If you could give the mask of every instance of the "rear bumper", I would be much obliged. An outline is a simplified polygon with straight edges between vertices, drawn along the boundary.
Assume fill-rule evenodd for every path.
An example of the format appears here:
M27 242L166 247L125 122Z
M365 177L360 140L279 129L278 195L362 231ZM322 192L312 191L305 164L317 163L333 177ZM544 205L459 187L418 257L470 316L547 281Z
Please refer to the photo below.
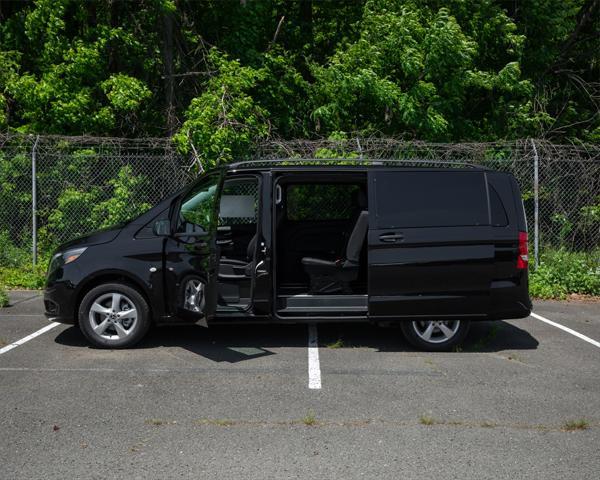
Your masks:
M531 313L532 305L529 295L527 282L500 281L492 282L490 310L488 316L490 320L516 319L528 317Z

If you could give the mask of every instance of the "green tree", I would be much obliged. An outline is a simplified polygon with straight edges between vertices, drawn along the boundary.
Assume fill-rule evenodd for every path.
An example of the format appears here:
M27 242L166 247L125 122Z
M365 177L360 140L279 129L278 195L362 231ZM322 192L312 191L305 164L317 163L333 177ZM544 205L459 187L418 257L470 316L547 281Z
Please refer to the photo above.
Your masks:
M276 134L285 138L325 136L337 131L399 135L423 139L457 141L543 136L557 141L600 140L598 30L600 7L598 0L536 0L509 3L492 0L351 0L342 2L305 0L158 0L139 2L52 0L4 2L0 11L0 129L26 132L128 136L174 135L181 148L196 149L199 157L209 165L245 154L254 142Z

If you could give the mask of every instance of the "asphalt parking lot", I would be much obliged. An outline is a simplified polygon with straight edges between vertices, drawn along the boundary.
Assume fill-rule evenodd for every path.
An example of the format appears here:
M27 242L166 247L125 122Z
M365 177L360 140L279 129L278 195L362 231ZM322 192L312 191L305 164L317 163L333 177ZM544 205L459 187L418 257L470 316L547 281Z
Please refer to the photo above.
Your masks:
M475 324L462 350L450 353L425 353L412 350L395 329L352 325L318 326L310 336L308 326L178 327L155 329L137 349L112 351L89 348L76 327L59 325L17 346L13 344L46 326L40 292L11 292L12 306L0 310L0 479L205 478L392 478L511 478L577 479L597 478L600 465L600 347L537 318ZM535 313L594 340L600 340L600 303L536 302Z

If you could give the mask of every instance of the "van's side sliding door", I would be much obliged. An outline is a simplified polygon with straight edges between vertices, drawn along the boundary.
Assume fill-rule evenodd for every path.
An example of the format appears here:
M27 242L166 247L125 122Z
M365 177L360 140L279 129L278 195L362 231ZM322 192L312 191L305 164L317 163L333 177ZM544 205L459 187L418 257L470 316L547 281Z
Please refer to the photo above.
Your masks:
M405 317L452 316L463 317L484 315L488 312L490 296L489 291L493 273L494 247L490 222L485 172L476 170L450 169L439 170L407 169L384 170L376 169L369 172L369 226L368 241L369 281L369 316L374 317L401 318Z

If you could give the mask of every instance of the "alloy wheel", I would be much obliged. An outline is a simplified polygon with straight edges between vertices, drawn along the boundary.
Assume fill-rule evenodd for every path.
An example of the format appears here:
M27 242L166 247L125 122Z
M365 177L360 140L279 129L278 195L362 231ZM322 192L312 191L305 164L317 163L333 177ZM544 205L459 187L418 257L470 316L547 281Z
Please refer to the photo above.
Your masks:
M446 342L452 339L457 333L460 327L460 320L444 321L436 321L432 320L424 321L421 320L412 322L412 327L419 338L428 343L438 344Z
M128 296L118 292L109 292L101 295L94 300L89 310L88 319L94 333L100 337L109 340L120 340L126 338L134 332L138 321L138 313L134 303Z
M204 309L204 304L205 300L204 295L204 284L201 280L197 279L191 279L186 282L184 292L184 309L194 312L202 312Z

